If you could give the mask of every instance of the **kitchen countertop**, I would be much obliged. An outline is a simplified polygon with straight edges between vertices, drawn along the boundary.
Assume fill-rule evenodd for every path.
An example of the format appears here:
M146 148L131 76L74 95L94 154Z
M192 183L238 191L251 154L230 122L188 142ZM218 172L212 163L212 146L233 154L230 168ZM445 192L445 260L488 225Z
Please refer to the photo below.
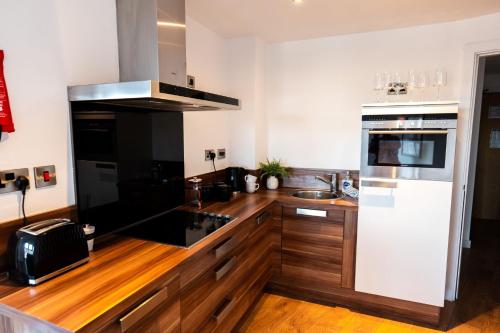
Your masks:
M110 320L124 310L117 306L132 297L136 297L149 292L146 287L153 282L177 274L180 263L214 242L222 238L226 232L236 227L242 222L264 209L274 202L278 202L284 205L297 205L305 207L334 207L351 210L357 210L357 200L348 198L335 201L321 200L309 200L292 197L288 194L294 189L282 189L274 191L261 190L253 194L238 194L229 202L219 202L208 204L202 209L222 214L227 214L237 217L233 222L189 248L182 248L149 241L120 236L114 236L109 240L98 245L91 255L88 263L35 287L19 286L8 280L0 281L0 312L8 313L17 312L37 318L73 332L86 331L88 325Z

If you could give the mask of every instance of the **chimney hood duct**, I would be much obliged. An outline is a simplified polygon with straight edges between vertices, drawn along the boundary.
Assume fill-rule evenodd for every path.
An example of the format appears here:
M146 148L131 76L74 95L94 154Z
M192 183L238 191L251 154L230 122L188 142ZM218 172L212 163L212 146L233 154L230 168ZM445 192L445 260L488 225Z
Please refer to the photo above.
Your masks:
M239 99L229 97L187 88L186 61L186 45L185 0L116 0L117 24L119 52L120 82L74 86L68 88L69 101L74 102L83 102L93 104L143 108L171 111L227 110L237 110L241 108Z

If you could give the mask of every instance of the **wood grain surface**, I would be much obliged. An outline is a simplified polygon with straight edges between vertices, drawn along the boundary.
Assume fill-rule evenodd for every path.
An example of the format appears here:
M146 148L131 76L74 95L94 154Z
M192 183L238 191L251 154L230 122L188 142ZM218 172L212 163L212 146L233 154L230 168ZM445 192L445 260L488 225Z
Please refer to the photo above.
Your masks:
M147 297L163 280L176 273L181 263L211 245L224 239L225 233L229 232L247 219L262 212L274 202L298 202L306 206L328 205L332 206L337 205L353 210L357 209L356 201L342 200L335 202L314 202L290 197L287 191L259 191L254 194L239 194L228 203L220 202L207 205L201 209L209 209L217 213L228 214L237 217L235 221L214 233L192 247L187 249L161 244L154 242L118 236L98 245L92 254L90 262L67 273L35 287L16 286L8 280L0 281L0 294L6 294L0 301L0 305L7 306L29 315L52 323L62 328L75 332L93 332L125 310L134 306L137 300Z
M301 332L308 333L344 332L357 333L381 332L394 333L408 333L441 332L438 331L392 320L361 313L345 308L328 306L271 294L264 294L246 320L240 327L238 333L297 333ZM478 333L481 331L467 330L453 330L457 333L462 332Z

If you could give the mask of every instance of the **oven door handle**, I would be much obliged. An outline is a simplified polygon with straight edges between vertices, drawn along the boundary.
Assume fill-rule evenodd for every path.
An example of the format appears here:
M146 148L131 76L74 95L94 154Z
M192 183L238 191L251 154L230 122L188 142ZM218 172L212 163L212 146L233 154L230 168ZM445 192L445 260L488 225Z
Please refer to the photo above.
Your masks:
M448 134L448 130L369 130L369 134Z

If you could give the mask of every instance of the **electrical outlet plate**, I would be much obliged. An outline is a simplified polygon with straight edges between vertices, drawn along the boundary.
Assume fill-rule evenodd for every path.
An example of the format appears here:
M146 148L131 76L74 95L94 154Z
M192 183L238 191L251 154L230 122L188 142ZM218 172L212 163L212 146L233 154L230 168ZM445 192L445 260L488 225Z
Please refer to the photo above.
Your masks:
M6 170L0 171L0 194L8 193L13 192L20 191L15 185L15 179L19 176L24 176L29 178L29 172L27 168L21 168L23 169L18 169ZM27 190L31 187L28 185Z
M45 166L35 167L34 170L35 184L36 188L40 188L50 186L56 185L57 181L56 176L55 166L53 165L48 165L50 166Z
M219 148L221 149L217 149L217 159L222 159L226 158L226 149L224 148Z
M211 161L210 154L213 153L215 154L215 150L213 149L206 149L205 152L205 161Z

